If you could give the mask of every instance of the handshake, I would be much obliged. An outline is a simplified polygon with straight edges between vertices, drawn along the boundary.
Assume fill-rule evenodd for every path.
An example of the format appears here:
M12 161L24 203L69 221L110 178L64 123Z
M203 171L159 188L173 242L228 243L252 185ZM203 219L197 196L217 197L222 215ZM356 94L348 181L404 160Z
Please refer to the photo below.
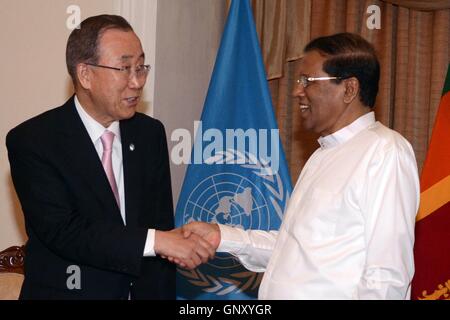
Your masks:
M192 222L179 228L168 231L162 231L156 230L155 235L155 240L154 249L156 254L174 263L183 268L193 269L213 258L221 240L220 230L218 224L211 224L203 222Z

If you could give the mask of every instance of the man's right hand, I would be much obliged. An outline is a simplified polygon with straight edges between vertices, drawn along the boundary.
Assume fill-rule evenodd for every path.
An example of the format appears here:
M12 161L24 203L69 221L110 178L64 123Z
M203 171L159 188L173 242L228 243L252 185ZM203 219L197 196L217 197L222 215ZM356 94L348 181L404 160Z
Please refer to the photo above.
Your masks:
M186 238L194 234L198 235L207 241L212 246L215 251L220 244L221 238L220 227L216 224L212 224L204 222L192 222L181 227L184 237Z
M196 234L192 234L188 237L184 237L184 232L180 229L176 229L169 231L162 231L156 230L155 235L155 242L154 247L155 253L164 257L169 257L169 260L175 262L184 268L193 269L202 263L206 263L210 259L214 257L215 253L215 248L206 240Z

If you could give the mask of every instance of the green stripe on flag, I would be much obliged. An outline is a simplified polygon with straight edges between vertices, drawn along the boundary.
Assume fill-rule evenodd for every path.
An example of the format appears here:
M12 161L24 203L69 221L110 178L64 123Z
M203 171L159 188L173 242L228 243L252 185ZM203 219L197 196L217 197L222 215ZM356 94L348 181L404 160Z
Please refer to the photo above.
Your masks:
M445 80L442 96L443 96L448 92L450 91L450 64L449 64L447 72L446 80Z

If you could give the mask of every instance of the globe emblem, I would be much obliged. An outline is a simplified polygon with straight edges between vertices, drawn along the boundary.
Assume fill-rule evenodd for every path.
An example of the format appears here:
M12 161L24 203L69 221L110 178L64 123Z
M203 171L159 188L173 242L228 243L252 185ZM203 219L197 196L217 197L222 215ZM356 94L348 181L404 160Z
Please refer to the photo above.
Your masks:
M241 175L233 173L220 173L208 177L201 181L193 190L189 196L184 209L183 222L186 223L193 221L203 221L230 225L240 227L244 229L260 229L267 230L271 224L268 204L263 194L260 189L264 185L256 181L252 181ZM216 259L209 262L209 265L222 269L233 268L240 265L237 259L227 254L216 253Z

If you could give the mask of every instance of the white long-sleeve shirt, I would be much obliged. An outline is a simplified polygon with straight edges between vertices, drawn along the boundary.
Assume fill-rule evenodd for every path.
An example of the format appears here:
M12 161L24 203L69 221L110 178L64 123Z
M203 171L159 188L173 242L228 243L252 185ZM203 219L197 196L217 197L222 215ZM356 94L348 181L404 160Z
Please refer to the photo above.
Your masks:
M377 122L372 112L361 117L348 126L330 135L319 139L320 147L310 158L303 169L293 192L279 231L268 232L255 230L250 231L221 225L221 241L219 251L229 252L238 257L245 267L252 271L265 272L259 291L259 299L410 299L410 284L414 271L413 251L415 218L419 203L419 184L417 167L413 151L409 143L401 135Z

